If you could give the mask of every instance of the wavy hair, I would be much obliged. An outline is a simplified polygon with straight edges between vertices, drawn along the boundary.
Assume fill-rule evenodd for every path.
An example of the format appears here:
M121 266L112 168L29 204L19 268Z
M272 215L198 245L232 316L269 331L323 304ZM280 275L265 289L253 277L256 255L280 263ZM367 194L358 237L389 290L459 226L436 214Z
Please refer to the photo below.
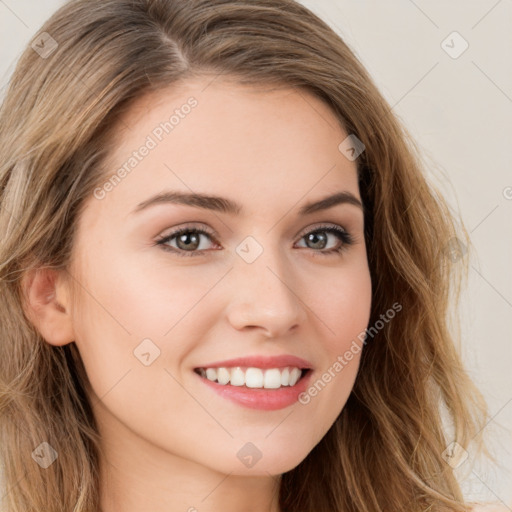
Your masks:
M466 231L426 176L419 150L353 52L329 26L301 4L291 0L72 0L63 5L45 24L18 61L0 109L0 458L4 475L6 512L90 512L99 510L99 461L101 441L88 399L88 379L75 343L57 347L47 344L26 315L23 277L40 268L69 269L74 230L86 199L105 181L107 157L115 146L119 117L141 96L199 76L236 80L238 84L285 85L316 95L332 109L346 133L355 135L367 148L357 159L360 192L365 208L365 237L373 289L370 326L396 301L404 309L367 340L352 393L332 427L299 465L281 476L279 501L283 512L468 511L452 467L442 454L453 440L466 449L474 442L488 454L480 435L489 415L486 404L464 367L450 323L450 306L458 303L465 264L455 253L460 244L471 245ZM57 462L43 470L30 455L43 441L59 448Z

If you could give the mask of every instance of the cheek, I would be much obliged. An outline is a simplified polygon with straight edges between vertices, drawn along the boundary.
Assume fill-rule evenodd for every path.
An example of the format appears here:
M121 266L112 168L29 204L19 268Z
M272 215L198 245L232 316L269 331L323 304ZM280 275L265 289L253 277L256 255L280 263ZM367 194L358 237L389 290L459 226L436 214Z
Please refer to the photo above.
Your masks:
M370 316L372 297L372 288L369 270L366 264L362 264L339 269L339 272L331 271L329 279L321 281L324 285L323 287L308 285L310 289L307 293L309 306L314 314L315 323L322 328L325 351L329 354L332 363L336 356L348 349L353 339L358 337L367 328Z
M191 267L177 263L161 249L152 248L145 253L137 254L116 266L109 278L109 286L105 286L102 291L111 307L123 321L132 335L140 338L149 337L161 338L168 335L171 330L181 329L186 324L197 325L197 306L204 301L228 267L220 269L212 269L211 265Z
M106 281L90 282L88 288L94 296L85 294L75 324L77 345L93 392L91 399L96 417L105 429L117 429L113 437L119 434L121 426L118 421L141 436L149 438L148 427L164 439L172 433L186 431L183 416L174 413L178 410L186 410L191 407L190 397L177 382L182 380L182 375L175 370L189 349L181 342L174 343L175 336L162 336L180 321L174 310L184 307L170 301L171 292L160 292L162 301L152 301L159 293L144 293L144 276L140 274L132 279L121 278L120 267ZM148 418L163 420L161 432L154 423L148 424ZM170 437L171 444L175 442L173 433Z
M370 275L367 267L363 267L359 272L354 272L344 277L343 282L339 283L340 290L332 292L337 296L332 298L331 304L337 305L330 307L332 329L336 335L330 338L330 342L327 348L329 359L327 369L328 373L324 377L329 383L333 381L346 399L352 387L358 370L361 354L364 347L365 333L370 319L372 296L372 291Z
M153 253L159 250L152 248L143 253L124 256L122 251L116 251L112 248L106 248L102 254L90 254L85 274L80 272L88 292L83 294L85 302L78 314L82 319L82 324L86 329L95 328L104 330L104 336L111 332L119 339L130 338L132 344L145 338L161 338L177 325L195 314L194 308L214 285L219 278L211 272L194 272L166 262L165 255L155 258Z
M103 246L101 251L81 253L85 255L82 266L73 268L73 274L82 285L80 306L73 311L75 339L94 391L100 397L106 393L113 394L113 386L128 393L132 402L142 393L142 385L153 386L167 368L174 373L194 344L192 332L197 338L202 326L197 323L198 310L202 310L199 304L214 286L219 276L204 273L191 280L190 273L177 266L173 268L165 262L164 258L148 261L148 253L123 257L123 251L114 251L114 247ZM173 389L173 379L167 375L171 392L179 392L179 388ZM133 379L140 383L132 390L128 383Z
M317 313L317 324L323 335L318 338L322 341L323 356L321 367L315 372L308 388L299 399L299 403L315 417L324 419L316 425L316 434L319 440L341 412L352 390L359 367L362 350L364 350L364 336L370 317L372 294L370 274L367 267L361 265L361 269L341 270L335 279L330 282L326 293L313 296L315 306L311 308Z

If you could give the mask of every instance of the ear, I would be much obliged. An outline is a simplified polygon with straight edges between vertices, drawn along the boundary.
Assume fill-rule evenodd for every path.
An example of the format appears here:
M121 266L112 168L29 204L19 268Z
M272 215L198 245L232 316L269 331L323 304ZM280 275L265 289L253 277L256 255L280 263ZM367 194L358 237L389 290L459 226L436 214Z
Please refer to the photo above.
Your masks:
M43 268L29 271L22 279L22 286L25 301L24 309L27 316L42 336L49 344L57 346L65 345L75 340L72 319L70 313L70 296L67 282L62 272L50 269Z

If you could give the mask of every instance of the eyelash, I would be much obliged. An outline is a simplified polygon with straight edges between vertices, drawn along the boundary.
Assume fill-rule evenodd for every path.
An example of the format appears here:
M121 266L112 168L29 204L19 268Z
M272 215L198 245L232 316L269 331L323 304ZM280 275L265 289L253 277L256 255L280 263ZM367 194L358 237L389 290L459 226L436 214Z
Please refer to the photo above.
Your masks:
M185 227L174 232L165 237L159 239L155 244L162 247L163 250L173 253L181 257L192 257L205 255L205 250L186 251L165 245L177 236L188 233L204 234L212 239L217 244L216 234L200 228L190 227ZM341 253L354 243L353 237L345 230L340 227L332 225L320 226L312 230L307 232L300 238L301 240L307 236L314 233L323 232L334 234L340 239L342 243L339 247L326 250L318 250L310 249L314 252L318 253L323 256L329 256L337 253Z

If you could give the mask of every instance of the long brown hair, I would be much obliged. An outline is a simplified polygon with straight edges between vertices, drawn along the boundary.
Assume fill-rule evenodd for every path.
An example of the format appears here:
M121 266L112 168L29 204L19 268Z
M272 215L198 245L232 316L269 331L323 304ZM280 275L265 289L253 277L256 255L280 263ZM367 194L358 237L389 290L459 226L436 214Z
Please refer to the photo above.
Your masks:
M488 417L485 402L465 371L449 328L450 305L457 304L464 265L457 248L470 245L465 229L452 215L443 198L424 176L418 149L349 47L328 25L299 3L291 0L70 0L49 19L19 59L0 111L0 288L0 457L4 469L5 509L9 512L63 511L91 512L99 510L98 463L101 443L87 395L88 380L75 344L54 347L45 342L24 313L24 291L20 281L30 270L45 267L68 269L75 227L84 202L106 178L106 158L114 146L119 119L135 99L198 75L233 79L242 84L286 85L315 94L334 111L346 133L355 135L366 147L357 160L360 190L365 207L365 233L373 290L370 326L393 304L400 303L402 311L367 338L353 392L333 426L299 465L281 476L280 503L283 512L467 511L454 471L444 455L452 440L464 448L477 441ZM43 471L30 455L43 441L56 449L59 459ZM448 435L442 412L446 413L452 431Z

